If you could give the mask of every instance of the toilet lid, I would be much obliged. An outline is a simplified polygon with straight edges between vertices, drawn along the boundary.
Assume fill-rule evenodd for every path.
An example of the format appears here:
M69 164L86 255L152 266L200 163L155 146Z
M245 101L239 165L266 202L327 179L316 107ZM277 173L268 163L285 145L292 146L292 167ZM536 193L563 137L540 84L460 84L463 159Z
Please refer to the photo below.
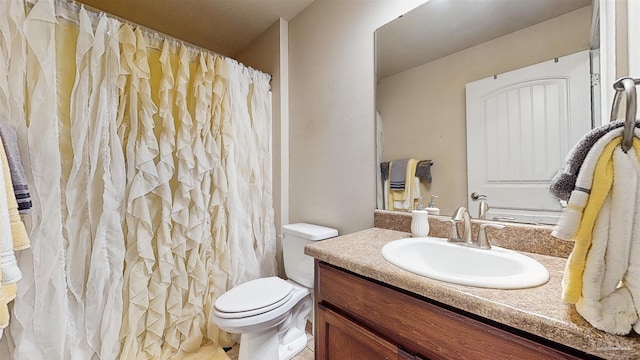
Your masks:
M262 278L246 282L233 288L218 298L215 302L215 308L222 316L230 318L253 316L270 310L280 306L291 298L293 294L293 285L283 279L276 277L270 277L268 278Z

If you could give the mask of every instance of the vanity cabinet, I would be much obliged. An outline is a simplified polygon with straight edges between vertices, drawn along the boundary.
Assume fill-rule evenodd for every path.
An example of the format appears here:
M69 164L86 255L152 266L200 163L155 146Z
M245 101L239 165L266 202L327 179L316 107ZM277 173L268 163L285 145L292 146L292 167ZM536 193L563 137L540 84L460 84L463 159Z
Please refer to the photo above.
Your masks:
M316 260L315 285L315 355L316 359L465 359L581 359L582 355L558 344L545 343L531 335L494 325L442 304L438 304L413 294L386 285Z

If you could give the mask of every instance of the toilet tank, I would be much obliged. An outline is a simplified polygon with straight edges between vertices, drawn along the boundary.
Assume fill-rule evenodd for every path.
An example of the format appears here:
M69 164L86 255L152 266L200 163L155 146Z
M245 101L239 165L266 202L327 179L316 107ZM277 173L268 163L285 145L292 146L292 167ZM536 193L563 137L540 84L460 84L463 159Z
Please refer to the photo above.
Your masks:
M283 225L282 233L283 233L282 245L283 253L283 260L286 276L290 279L308 288L313 288L314 274L314 258L304 254L304 248L307 244L337 236L338 230L322 226L304 223L293 224Z

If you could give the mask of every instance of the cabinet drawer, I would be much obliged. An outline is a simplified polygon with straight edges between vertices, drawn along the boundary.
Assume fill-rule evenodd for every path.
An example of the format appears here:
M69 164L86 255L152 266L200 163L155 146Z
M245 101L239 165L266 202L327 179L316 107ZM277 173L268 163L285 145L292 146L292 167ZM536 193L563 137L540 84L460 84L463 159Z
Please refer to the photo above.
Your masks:
M361 277L317 261L316 266L316 302L343 313L361 324L409 351L421 354L431 359L542 359L578 359L571 355L487 324Z
M410 354L405 353L394 344L380 337L368 330L331 310L320 305L316 314L316 321L318 326L318 330L316 334L317 339L322 339L322 346L318 346L315 351L316 355L316 359L329 360L341 360L345 359L354 360L414 360L415 358Z

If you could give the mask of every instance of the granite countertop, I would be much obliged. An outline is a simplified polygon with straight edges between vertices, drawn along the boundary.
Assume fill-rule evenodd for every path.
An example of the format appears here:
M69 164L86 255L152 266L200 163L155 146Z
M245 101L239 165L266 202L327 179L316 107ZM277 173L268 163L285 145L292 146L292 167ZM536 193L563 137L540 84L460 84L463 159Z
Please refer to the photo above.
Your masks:
M566 258L530 253L524 253L537 260L547 268L550 274L550 279L546 284L535 288L512 290L485 289L447 283L420 276L401 269L386 261L380 254L381 247L392 240L409 237L410 233L379 228L373 228L315 243L306 246L305 253L320 260L355 273L425 297L503 324L507 325L597 356L609 359L640 359L640 335L616 336L595 329L576 312L573 306L565 304L561 299L561 281Z

